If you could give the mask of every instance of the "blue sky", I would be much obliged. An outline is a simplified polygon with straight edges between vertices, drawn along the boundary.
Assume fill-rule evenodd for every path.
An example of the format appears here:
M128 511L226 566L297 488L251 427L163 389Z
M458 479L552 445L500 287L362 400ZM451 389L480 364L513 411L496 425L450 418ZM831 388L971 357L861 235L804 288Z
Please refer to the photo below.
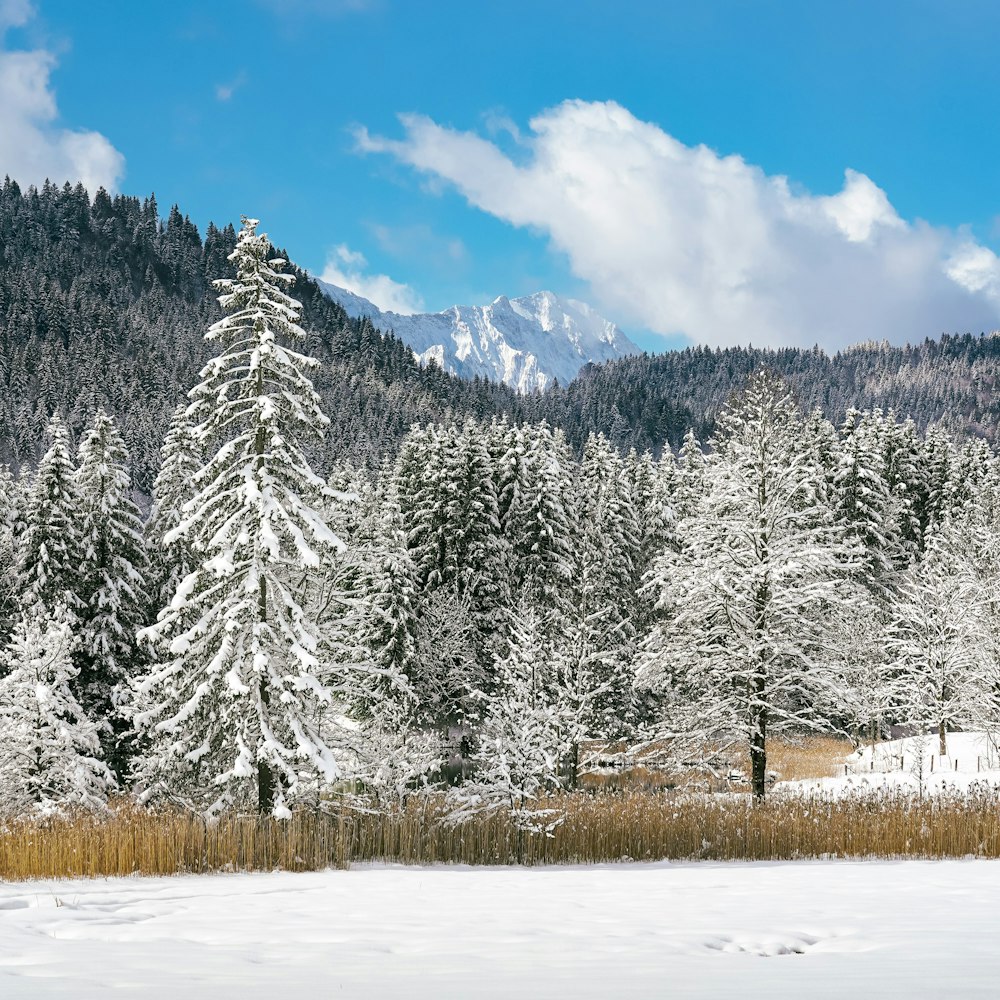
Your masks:
M998 134L1000 7L984 1L646 3L347 0L139 3L0 0L0 170L23 182L84 177L139 196L155 191L162 211L175 202L200 225L252 215L304 267L353 284L384 306L437 308L548 289L588 300L650 349L678 342L841 345L870 338L918 339L941 331L1000 327Z

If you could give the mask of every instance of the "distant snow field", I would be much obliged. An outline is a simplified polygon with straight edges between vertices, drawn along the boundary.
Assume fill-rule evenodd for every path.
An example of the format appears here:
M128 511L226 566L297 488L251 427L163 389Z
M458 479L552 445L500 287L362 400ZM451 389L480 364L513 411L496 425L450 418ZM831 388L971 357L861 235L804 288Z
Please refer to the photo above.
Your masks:
M585 303L544 291L511 300L502 295L486 306L454 306L442 312L405 315L380 310L374 303L346 289L320 280L318 285L353 318L368 316L379 330L391 330L410 347L422 364L434 359L442 368L467 379L479 376L506 383L524 393L546 388L556 378L564 385L576 377L583 365L640 353L639 349L619 328Z
M894 740L863 747L847 757L839 767L837 775L826 778L779 782L774 788L780 793L801 793L839 796L845 794L895 790L931 794L946 792L965 792L978 783L1000 786L1000 749L995 735L982 732L952 732L947 734L945 756L939 753L939 742L936 734Z
M271 998L298 997L407 998L677 998L962 997L997 997L1000 955L996 942L996 902L1000 897L1000 862L960 861L633 864L519 869L366 867L344 872L245 874L0 884L0 998L141 996L145 998Z

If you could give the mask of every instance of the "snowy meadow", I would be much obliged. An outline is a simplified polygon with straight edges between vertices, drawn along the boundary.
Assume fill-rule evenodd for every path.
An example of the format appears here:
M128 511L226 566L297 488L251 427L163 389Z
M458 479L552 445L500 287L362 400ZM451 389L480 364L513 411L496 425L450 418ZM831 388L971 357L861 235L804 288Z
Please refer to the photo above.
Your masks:
M116 991L166 1000L179 994L225 998L322 995L362 998L561 998L654 997L717 998L738 995L749 1000L854 996L995 998L1000 964L994 933L1000 864L982 861L863 863L838 861L785 864L643 864L558 868L362 867L350 871L33 882L0 885L0 995L13 1000L68 996L88 1000Z

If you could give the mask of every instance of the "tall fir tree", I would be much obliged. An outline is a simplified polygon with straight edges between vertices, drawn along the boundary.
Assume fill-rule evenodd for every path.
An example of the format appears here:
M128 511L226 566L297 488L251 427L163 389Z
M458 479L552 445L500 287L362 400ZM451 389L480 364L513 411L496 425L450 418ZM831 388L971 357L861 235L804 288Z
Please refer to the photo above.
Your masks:
M81 578L82 582L78 658L81 670L77 683L83 708L93 720L108 725L108 734L123 730L122 701L131 681L141 668L136 633L148 618L147 570L148 566L140 512L133 499L128 454L115 422L101 407L80 446L77 479L83 513ZM110 737L106 741L109 751L112 745Z
M339 775L338 761L324 740L319 720L332 695L321 679L318 629L288 583L292 575L320 567L342 545L318 509L326 484L312 471L302 449L307 441L320 439L328 422L308 374L318 364L291 346L305 340L298 303L282 289L292 281L254 220L245 218L231 259L237 278L216 281L225 317L210 328L205 338L222 349L202 370L202 381L192 392L196 432L210 457L196 477L197 493L184 507L184 519L165 539L188 538L202 562L180 585L171 603L145 633L163 657L138 689L146 704L137 720L149 735L151 747L144 774L146 781L157 778L210 813L231 806L286 816L304 778L331 781Z
M54 415L48 424L49 446L39 465L25 504L24 525L17 542L17 573L21 608L26 611L36 606L51 609L62 603L73 615L83 611L81 571L83 552L81 533L83 510L76 478L76 470L71 454L68 430L59 415Z

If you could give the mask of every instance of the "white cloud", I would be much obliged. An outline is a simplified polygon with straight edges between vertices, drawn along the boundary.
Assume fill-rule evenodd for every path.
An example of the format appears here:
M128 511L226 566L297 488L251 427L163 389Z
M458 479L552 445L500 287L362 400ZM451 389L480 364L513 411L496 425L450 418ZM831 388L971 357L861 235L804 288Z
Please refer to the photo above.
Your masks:
M34 7L28 0L0 0L0 33L11 27L20 27L27 23L34 14Z
M419 295L408 285L400 283L385 275L366 273L368 264L364 255L342 244L333 249L319 278L326 282L346 289L369 300L382 310L408 315L423 311L424 305Z
M215 95L217 100L224 103L230 101L236 92L238 90L244 86L247 81L247 75L244 71L240 71L233 79L227 82L220 83L215 86Z
M698 342L723 345L750 343L775 346L818 343L831 349L867 339L918 339L944 331L993 329L1000 318L1000 262L992 251L972 241L968 233L900 219L884 191L864 175L847 169L843 189L830 197L805 192L734 155L723 156L705 146L689 147L617 104L568 101L533 118L516 163L494 143L474 133L455 131L418 114L400 116L406 134L398 141L359 130L356 139L361 151L390 154L432 178L453 184L472 205L510 223L547 233L553 247L567 256L574 274L589 283L595 304L622 322L639 324L664 335L683 333Z
M47 178L57 183L82 181L91 193L101 186L114 190L124 171L124 158L103 135L93 131L67 129L58 125L58 109L49 78L56 64L55 55L45 50L23 51L0 50L0 174L8 175L22 184L40 184ZM30 4L13 0L0 0L0 31L26 23L34 13Z

